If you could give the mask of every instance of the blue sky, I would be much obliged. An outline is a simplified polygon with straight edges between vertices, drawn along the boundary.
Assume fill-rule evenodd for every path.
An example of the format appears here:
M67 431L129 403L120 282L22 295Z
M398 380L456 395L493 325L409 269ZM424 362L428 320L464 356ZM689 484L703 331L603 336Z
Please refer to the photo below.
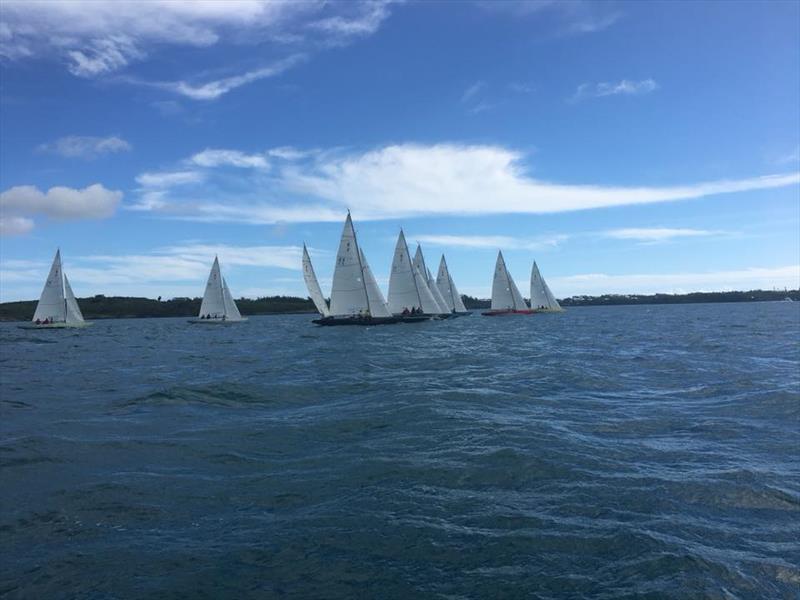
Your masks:
M347 208L351 209L361 245L385 291L394 244L401 225L410 241L421 241L430 266L444 253L460 291L487 297L498 248L521 288L525 290L534 258L556 295L799 287L800 275L800 4L793 2L678 3L670 2L403 2L152 2L3 3L0 23L0 300L37 298L57 246L77 295L199 296L216 252L234 295L306 294L299 265L302 242L307 242L324 290L329 289L336 247Z

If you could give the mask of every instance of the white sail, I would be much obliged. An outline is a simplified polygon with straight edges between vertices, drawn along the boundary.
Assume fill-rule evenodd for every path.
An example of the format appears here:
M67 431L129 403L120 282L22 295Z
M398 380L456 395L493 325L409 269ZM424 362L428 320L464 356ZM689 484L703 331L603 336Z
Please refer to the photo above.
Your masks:
M317 309L323 317L330 315L330 310L322 292L313 268L305 243L303 249L303 273L305 281L309 294Z
M63 276L59 249L56 254L43 290L38 303L32 321L42 321L47 320L51 322L62 323L66 322L67 318L67 309L64 288Z
M371 317L390 317L392 316L385 299L369 266L363 251L359 249L365 284L369 302L369 309Z
M559 304L541 275L538 266L534 260L531 275L531 308L539 310L555 311L559 311L563 310Z
M428 286L426 276L414 265L413 269L416 283L420 298L420 303L424 314L441 314L449 312L438 304Z
M450 312L450 310L439 292L438 288L434 284L433 279L425 263L424 256L420 246L418 243L413 263L425 279L425 285L428 289L437 307L437 312L441 314Z
M81 324L85 322L83 316L69 282L65 272L64 274L65 299L66 301L66 323L71 324Z
M493 281L491 310L524 310L528 308L523 299L513 279L508 272L501 251L500 251L497 258Z
M226 320L237 321L244 320L233 298L226 281L223 276L222 280L223 286L223 300L225 308L225 314Z
M226 313L222 280L220 272L219 262L217 257L215 257L207 283L199 314L200 317L221 319Z
M440 292L449 309L458 312L468 312L451 276L445 258L442 254L436 280L436 285Z
M331 296L330 313L334 316L344 316L361 314L369 311L369 304L355 233L350 214L348 213L340 241L333 278Z
M412 265L403 231L401 229L396 245L391 269L388 292L388 304L392 314L401 314L405 310L422 309L420 297Z

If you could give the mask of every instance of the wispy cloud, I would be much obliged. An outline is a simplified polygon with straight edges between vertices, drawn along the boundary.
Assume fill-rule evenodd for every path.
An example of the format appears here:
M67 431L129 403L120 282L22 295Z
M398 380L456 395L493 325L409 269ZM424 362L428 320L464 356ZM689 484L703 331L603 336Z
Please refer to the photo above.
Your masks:
M16 235L29 232L35 225L30 217L42 215L54 219L66 220L85 219L102 219L113 215L123 196L121 191L108 190L103 185L98 183L82 189L78 189L61 186L52 187L46 192L40 191L37 187L28 185L16 186L0 193L0 210L3 220L2 233L8 235Z
M263 79L275 77L306 60L307 54L294 54L257 69L251 70L241 74L201 83L193 83L185 80L152 82L134 78L122 78L121 80L131 83L162 89L191 99L204 101L215 100L233 90L244 85Z
M794 164L800 162L800 146L796 146L793 151L785 153L776 157L773 161L773 164L781 166L781 165Z
M466 103L472 100L481 90L485 88L486 84L482 81L477 81L466 88L461 97L461 102Z
M86 136L66 136L50 142L42 144L37 147L37 151L57 154L69 158L93 159L102 155L130 151L132 146L122 138L115 136L104 137Z
M264 155L260 154L247 154L236 150L218 149L206 149L194 155L187 162L202 167L210 167L229 166L241 168L248 168L265 169L269 168L269 164Z
M248 58L256 55L272 57L272 61L258 68L237 69L234 60L231 69L240 73L210 81L198 81L190 76L174 81L151 82L129 77L118 77L114 79L161 89L195 100L213 100L243 85L278 75L299 64L309 56L326 48L343 45L375 33L390 15L390 1L366 0L332 3L315 0L300 2L284 0L205 0L199 3L170 0L72 0L68 2L30 2L9 0L3 4L3 21L0 27L0 56L8 60L22 61L34 58L50 58L64 63L73 75L85 78L96 78L122 72L133 63L147 60L167 47L203 48L225 43L232 47L247 49L240 64L252 64Z
M560 212L701 198L712 195L785 187L800 184L800 174L794 172L728 180L720 180L665 187L578 185L548 182L531 177L524 166L525 155L500 146L446 144L430 145L402 144L360 152L339 149L304 152L292 149L272 165L269 177L264 177L258 169L243 172L228 194L225 179L210 167L202 172L146 173L137 178L145 194L157 190L164 192L139 205L140 209L154 211L164 216L205 221L230 221L256 224L305 221L338 221L349 206L360 219L387 219L431 215L535 214ZM167 184L193 183L202 177L216 184L214 199L203 199L204 190L190 189L190 194L182 194L180 186L167 191Z
M728 234L728 232L716 230L709 230L685 228L668 228L656 227L654 228L624 228L605 231L603 234L606 237L623 240L631 240L649 243L654 243L663 242L679 238L706 237L711 236Z
M466 88L461 97L461 103L469 114L476 114L490 110L496 107L497 103L485 100L485 93L488 87L485 81L477 81Z
M657 82L651 78L638 81L633 81L624 79L618 82L584 83L578 86L577 91L568 99L573 103L590 98L596 98L617 95L642 95L650 93L660 88Z
M490 13L509 16L517 19L528 18L539 18L548 17L553 19L555 34L560 36L586 34L598 32L611 26L623 17L622 13L614 10L612 3L581 0L560 1L556 0L518 0L508 1L478 0L474 4Z
M538 250L549 248L554 248L567 240L570 236L563 234L559 234L529 238L522 238L509 236L495 235L481 236L457 235L421 234L419 235L407 235L408 239L431 245L447 247L477 248L494 250L501 249Z
M198 183L204 181L204 176L202 172L191 170L183 170L181 171L151 172L143 173L137 176L136 180L139 185L150 188L163 188Z

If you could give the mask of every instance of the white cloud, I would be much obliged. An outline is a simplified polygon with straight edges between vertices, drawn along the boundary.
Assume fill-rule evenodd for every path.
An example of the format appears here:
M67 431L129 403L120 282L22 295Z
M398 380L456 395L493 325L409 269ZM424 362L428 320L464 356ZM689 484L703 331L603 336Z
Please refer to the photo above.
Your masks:
M437 246L450 247L476 248L496 250L514 249L527 250L538 250L555 247L567 239L567 235L560 235L542 236L534 238L521 238L499 235L481 236L422 234L420 235L408 235L407 239Z
M32 219L24 217L4 216L0 216L0 236L5 236L22 235L31 231L34 226L34 222Z
M212 201L179 195L179 191L160 197L158 210L168 216L201 220L270 223L281 221L339 221L349 206L357 219L368 220L434 215L534 214L561 212L701 198L710 195L762 190L800 184L800 173L788 173L729 180L721 180L663 187L578 185L553 183L531 177L523 166L523 154L500 146L443 144L433 145L404 144L387 146L365 152L319 151L275 164L271 178L243 173L235 189L226 194L222 181Z
M726 233L721 231L713 230L705 230L686 228L625 228L610 230L603 233L605 237L624 240L634 240L644 242L662 242L677 238L696 237L719 235Z
M376 32L390 13L389 2L379 0L330 3L323 0L205 0L196 2L188 0L74 0L58 2L33 2L25 0L6 0L3 4L3 20L0 24L0 56L8 60L23 60L39 57L51 58L65 63L70 72L79 77L91 78L105 76L125 69L134 62L146 60L168 46L200 48L221 44L244 47L242 64L250 64L249 56L270 56L274 61L270 64L232 76L197 84L189 77L175 81L147 82L129 78L118 80L161 88L194 100L212 100L242 85L277 75L298 64L307 55L332 46L340 46ZM236 60L229 68L237 71Z
M264 156L260 154L246 154L236 150L214 149L205 149L205 150L192 156L188 161L198 166L211 168L221 166L230 166L244 168L250 168L267 169L269 164Z
M773 160L773 164L780 165L792 164L800 162L800 146L796 146L793 151L787 153L779 156Z
M589 98L593 98L617 95L641 95L650 93L660 88L659 86L653 79L649 78L644 80L638 81L622 80L618 82L601 82L593 84L587 83L579 85L575 93L570 99L571 102L577 102Z
M203 174L198 171L173 171L171 172L146 172L137 176L136 180L139 185L150 188L165 188L175 186L184 185L202 182L204 178Z
M623 294L684 293L699 291L716 291L785 288L797 289L800 285L800 264L780 267L758 268L710 272L690 272L647 274L612 274L594 273L555 277L548 276L547 280L555 295L560 298L576 295L599 295L609 293Z
M101 155L129 151L131 150L131 145L123 139L116 136L103 137L87 136L67 136L38 146L39 151L52 153L71 158L93 159Z
M201 84L194 84L186 81L156 82L149 82L131 78L126 79L127 82L158 88L184 96L194 100L214 100L238 87L263 79L277 76L307 59L307 54L294 54L269 65L237 75L215 80Z
M42 215L55 219L69 220L74 219L97 219L110 217L115 211L123 196L121 191L108 190L102 184L94 184L82 189L76 189L60 186L50 188L46 193L33 186L16 186L0 193L0 209L3 213L4 229L11 233L23 233L30 230L34 225L29 216Z
M466 89L462 95L461 100L464 103L468 102L474 98L481 90L485 88L485 82L481 81L477 81L471 85Z

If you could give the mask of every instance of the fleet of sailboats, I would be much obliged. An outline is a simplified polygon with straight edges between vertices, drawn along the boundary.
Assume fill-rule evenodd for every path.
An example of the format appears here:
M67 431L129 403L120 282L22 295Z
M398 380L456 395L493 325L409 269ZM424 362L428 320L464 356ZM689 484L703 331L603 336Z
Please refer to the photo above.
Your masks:
M418 243L412 260L403 229L399 233L392 261L387 298L383 295L363 251L359 246L351 216L348 210L338 249L329 301L324 295L312 264L308 248L303 244L302 269L309 296L321 317L312 321L319 325L373 325L423 321L470 314L449 271L445 256L441 257L435 280L426 263L422 248ZM490 316L564 312L534 262L532 267L530 286L530 306L526 303L506 266L503 254L499 250L493 277L491 308L481 314ZM63 268L59 249L56 254L32 321L23 328L71 328L89 325L84 319ZM207 324L235 323L244 321L220 268L219 259L215 257L207 282L198 317L190 319L190 323Z
M206 286L198 317L190 320L191 323L206 324L222 324L242 322L248 320L241 315L225 280L221 274L218 257L215 257Z

